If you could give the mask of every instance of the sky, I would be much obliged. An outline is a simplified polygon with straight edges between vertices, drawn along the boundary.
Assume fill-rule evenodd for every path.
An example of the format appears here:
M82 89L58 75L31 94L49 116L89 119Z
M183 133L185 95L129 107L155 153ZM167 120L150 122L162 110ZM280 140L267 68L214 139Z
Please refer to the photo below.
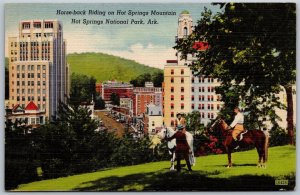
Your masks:
M188 10L192 16L194 24L201 18L201 14L205 6L215 12L220 11L218 6L213 6L209 4L173 4L164 3L162 4L143 4L139 3L131 4L64 4L55 3L57 4L6 4L4 8L5 10L5 38L6 44L9 37L18 35L18 24L20 20L39 19L57 19L61 21L63 25L64 38L67 42L67 53L100 52L114 55L133 60L146 65L162 69L166 61L170 59L176 59L175 50L172 48L175 44L175 38L177 31L178 17L183 10ZM115 19L119 20L134 19L136 20L143 19L147 22L150 19L156 19L159 23L154 25L117 24L113 25L108 24L98 25L86 25L82 24L83 19L94 20L98 20ZM128 16L128 10L136 11L149 12L152 10L176 12L176 15L168 16L155 16L151 15L145 16ZM106 12L105 16L99 15L57 15L57 10L67 11L80 10L97 10ZM81 24L71 24L71 19L80 19ZM126 11L126 15L116 15L116 10ZM114 11L115 15L109 15L107 11Z

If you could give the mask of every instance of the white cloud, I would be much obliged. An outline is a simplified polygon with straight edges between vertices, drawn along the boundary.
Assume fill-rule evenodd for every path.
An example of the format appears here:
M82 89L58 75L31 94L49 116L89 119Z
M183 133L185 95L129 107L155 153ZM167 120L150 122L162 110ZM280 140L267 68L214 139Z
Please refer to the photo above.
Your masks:
M104 50L100 52L122 57L128 59L134 60L135 61L149 66L158 68L163 69L164 66L166 62L166 60L172 59L176 59L175 52L176 54L175 49L160 45L154 45L150 43L146 46L141 45L143 44L138 43L138 44L131 45L127 51L108 50Z

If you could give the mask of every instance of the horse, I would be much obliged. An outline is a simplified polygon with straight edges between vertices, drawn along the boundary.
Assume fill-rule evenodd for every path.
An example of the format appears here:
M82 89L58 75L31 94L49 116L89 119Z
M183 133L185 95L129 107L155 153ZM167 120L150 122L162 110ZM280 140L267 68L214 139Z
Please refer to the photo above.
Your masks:
M213 131L217 129L221 131L222 139L222 144L223 144L228 155L228 163L227 168L231 168L233 166L231 158L231 154L233 149L238 146L243 147L250 145L254 145L256 147L258 154L259 157L257 167L262 168L266 168L266 164L268 155L268 143L269 135L261 130L249 130L243 133L242 138L240 141L234 141L233 137L232 136L232 130L227 130L228 125L226 123L223 119L219 118L211 125L210 130Z
M170 170L173 171L174 169L175 160L176 156L175 152L176 144L176 139L172 139L172 140L167 142L168 150L169 148L169 153L172 157L171 158L171 165ZM191 133L187 132L186 133L186 138L190 148L192 152L189 156L190 163L193 167L195 165L196 161L194 157L193 144L193 136ZM175 133L176 131L169 127L164 127L160 132L156 134L157 137L162 140L166 138L172 137Z

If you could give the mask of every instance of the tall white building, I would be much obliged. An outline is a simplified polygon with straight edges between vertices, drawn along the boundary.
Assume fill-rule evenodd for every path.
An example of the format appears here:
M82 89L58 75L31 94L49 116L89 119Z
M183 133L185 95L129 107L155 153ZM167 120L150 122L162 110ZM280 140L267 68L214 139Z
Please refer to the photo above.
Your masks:
M47 117L55 116L58 108L59 101L65 102L69 93L69 68L66 62L66 44L63 38L63 28L61 23L57 20L24 20L19 23L19 37L9 37L8 41L9 63L9 83L10 87L9 96L9 106L13 107L18 104L24 108L31 101L35 103L41 111L45 111Z

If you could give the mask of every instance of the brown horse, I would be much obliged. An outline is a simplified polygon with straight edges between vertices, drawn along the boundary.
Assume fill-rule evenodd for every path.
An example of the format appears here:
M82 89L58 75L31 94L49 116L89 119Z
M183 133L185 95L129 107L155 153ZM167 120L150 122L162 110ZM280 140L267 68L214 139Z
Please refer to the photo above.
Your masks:
M233 137L232 136L232 130L227 130L228 126L224 120L220 118L215 121L210 128L211 132L212 131L217 129L221 131L222 139L222 143L224 146L228 155L228 164L227 168L228 168L232 167L231 154L234 148L238 146L243 147L250 146L248 145L253 145L256 147L259 157L258 163L258 167L266 168L266 165L268 153L268 140L269 136L264 133L263 131L259 130L249 130L245 133L243 135L243 139L239 141L234 141Z

